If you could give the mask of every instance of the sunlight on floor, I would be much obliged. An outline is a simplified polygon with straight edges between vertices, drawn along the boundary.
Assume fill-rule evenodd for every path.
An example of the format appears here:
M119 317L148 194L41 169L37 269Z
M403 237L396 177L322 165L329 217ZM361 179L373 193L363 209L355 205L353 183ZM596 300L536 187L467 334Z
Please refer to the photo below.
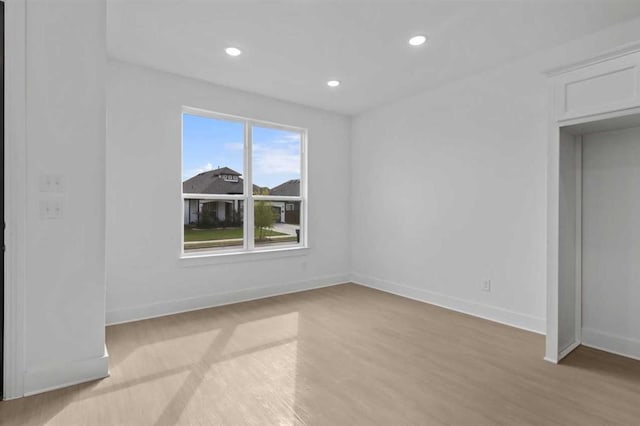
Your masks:
M89 407L95 411L94 397L103 396L129 408L120 412L123 425L130 417L156 419L155 424L166 424L202 422L219 423L250 422L259 423L266 419L279 424L293 424L296 388L298 313L292 312L237 324L231 322L217 329L201 331L185 336L145 336L137 347L116 347L112 352L111 376L78 395L58 413L49 420L56 424L74 424L83 411L90 417ZM146 412L137 412L142 406ZM203 413L210 417L203 420Z

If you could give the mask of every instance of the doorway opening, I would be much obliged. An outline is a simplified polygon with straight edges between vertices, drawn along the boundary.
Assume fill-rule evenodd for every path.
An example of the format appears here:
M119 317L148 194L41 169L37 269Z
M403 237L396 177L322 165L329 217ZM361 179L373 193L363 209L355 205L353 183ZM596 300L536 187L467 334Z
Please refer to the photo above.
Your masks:
M557 326L558 359L562 359L578 346L584 345L640 360L640 287L640 113L625 116L587 122L559 128L558 272L558 299Z

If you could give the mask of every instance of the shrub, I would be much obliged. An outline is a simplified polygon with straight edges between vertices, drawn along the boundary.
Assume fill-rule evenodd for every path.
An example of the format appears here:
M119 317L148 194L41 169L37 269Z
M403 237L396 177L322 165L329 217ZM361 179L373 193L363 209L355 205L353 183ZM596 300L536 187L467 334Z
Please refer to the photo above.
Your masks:
M256 236L258 240L264 240L266 237L266 230L272 227L275 221L271 205L271 203L264 201L257 201L255 204L254 216L254 220L256 231Z

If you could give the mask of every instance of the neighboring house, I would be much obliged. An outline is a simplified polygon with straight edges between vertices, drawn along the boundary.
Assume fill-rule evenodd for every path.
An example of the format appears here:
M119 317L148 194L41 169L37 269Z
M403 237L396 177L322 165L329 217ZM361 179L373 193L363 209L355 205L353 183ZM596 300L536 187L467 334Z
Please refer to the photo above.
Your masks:
M194 194L193 198L184 199L184 224L199 224L206 220L221 222L236 226L242 220L244 203L238 200L207 200L198 198L196 194L237 195L243 193L244 181L239 173L227 167L222 167L217 169L201 173L188 179L183 182L183 194ZM273 201L271 204L277 223L300 224L300 202L291 202ZM270 190L253 184L253 194L266 194L278 196L300 196L300 179L294 179L283 183Z
M277 202L272 202L272 207L275 213L281 219L278 221L290 224L300 224L300 202L283 202L279 201ZM270 190L270 195L279 196L300 196L300 179L292 179L275 187Z
M188 179L183 182L183 194L198 194L237 195L243 193L244 181L239 173L227 167L222 167L217 169L201 173ZM184 200L184 224L200 224L204 217L221 222L241 221L243 213L243 202L238 200L203 200L195 197ZM254 191L260 191L260 187L254 185Z

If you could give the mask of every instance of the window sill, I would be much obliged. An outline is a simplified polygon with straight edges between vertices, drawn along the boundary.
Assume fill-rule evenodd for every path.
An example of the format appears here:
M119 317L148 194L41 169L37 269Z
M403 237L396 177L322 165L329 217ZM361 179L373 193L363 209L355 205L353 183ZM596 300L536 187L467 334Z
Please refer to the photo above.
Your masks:
M259 261L301 256L307 256L310 247L304 246L291 247L253 251L214 253L182 254L179 259L179 264L184 267L205 266L234 263Z

